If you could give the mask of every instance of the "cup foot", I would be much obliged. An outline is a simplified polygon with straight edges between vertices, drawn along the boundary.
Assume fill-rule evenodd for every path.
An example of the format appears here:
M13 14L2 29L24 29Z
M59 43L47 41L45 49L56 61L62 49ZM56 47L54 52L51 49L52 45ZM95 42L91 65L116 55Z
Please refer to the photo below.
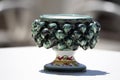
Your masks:
M47 64L44 66L44 70L47 71L61 72L85 72L86 70L86 66L82 64L78 63L78 65L76 66L63 66L53 65L52 63L48 63L50 64Z

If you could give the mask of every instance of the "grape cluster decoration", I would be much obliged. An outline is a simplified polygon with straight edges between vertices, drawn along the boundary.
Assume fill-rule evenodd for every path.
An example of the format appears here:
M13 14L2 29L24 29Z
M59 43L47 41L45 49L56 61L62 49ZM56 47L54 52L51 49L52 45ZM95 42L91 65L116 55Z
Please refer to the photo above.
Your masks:
M85 50L89 48L94 48L97 42L98 37L99 33L101 27L99 23L95 21L89 22L76 22L78 23L64 22L66 21L59 23L61 22L53 21L55 22L43 21L39 19L36 19L32 24L32 36L39 47L43 47L42 46L48 49L54 47L59 50L77 50L79 46L83 48Z

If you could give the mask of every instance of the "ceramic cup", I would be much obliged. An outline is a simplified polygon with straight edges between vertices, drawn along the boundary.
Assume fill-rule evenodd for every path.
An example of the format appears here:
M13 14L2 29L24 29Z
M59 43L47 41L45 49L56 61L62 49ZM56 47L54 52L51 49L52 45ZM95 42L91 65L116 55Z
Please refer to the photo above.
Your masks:
M85 50L87 50L89 47L90 49L94 48L97 42L98 37L101 27L99 23L95 21L92 17L86 15L72 14L44 14L46 15L42 15L32 23L32 36L34 39L36 43L39 47L45 47L46 49L53 48L53 50L55 50L57 54L56 59L51 63L45 65L44 68L45 70L50 71L68 72L82 72L86 71L86 66L77 62L74 57L73 55L76 49L77 50L79 46Z

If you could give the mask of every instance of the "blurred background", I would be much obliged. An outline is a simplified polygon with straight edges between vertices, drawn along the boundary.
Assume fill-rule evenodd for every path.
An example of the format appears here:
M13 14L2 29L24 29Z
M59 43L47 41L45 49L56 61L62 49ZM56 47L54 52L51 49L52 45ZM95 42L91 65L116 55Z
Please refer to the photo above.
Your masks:
M27 46L31 46L35 45L35 44L31 36L31 24L33 20L39 17L39 15L43 14L47 14L52 13L50 14L57 13L76 13L88 15L93 16L95 20L99 21L102 27L100 37L99 43L97 44L95 48L101 49L112 50L120 51L120 0L0 0L0 48L8 47Z

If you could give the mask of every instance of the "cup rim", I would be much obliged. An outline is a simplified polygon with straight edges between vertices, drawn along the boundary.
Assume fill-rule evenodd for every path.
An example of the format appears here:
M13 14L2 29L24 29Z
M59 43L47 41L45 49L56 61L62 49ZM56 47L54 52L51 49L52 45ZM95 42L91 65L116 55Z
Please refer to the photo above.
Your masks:
M93 17L86 15L74 14L43 14L45 15L41 15L40 18L51 19L91 19Z

